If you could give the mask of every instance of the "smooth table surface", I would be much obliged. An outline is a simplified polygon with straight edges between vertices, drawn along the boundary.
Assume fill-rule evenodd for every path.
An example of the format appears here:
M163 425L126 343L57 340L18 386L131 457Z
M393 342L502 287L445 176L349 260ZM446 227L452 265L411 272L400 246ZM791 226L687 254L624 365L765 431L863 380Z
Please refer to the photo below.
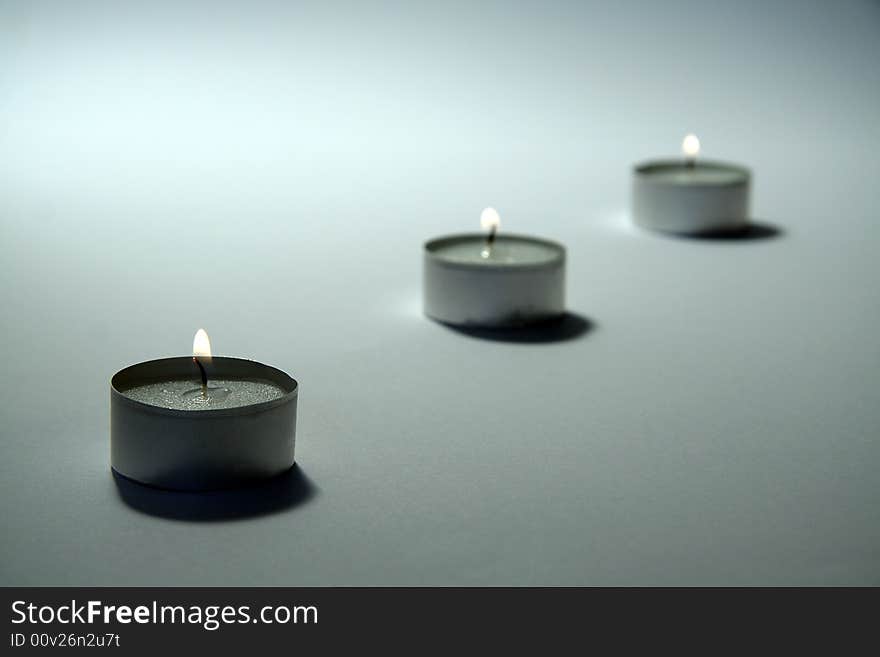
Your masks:
M0 459L0 585L269 585L880 584L880 120L880 6L854 0L840 3L388 3L256 3L206 5L6 2L0 5L0 364L2 455ZM196 328L209 330L216 353L256 359L287 371L300 382L296 473L255 493L168 496L115 481L109 470L109 378L120 368L145 359L187 354ZM476 230L481 209L498 207L505 230L557 239L568 249L568 320L561 329L504 340L457 332L423 318L420 311L421 244L432 236ZM755 229L745 240L689 240L647 234L628 225L632 164L674 154L687 131L699 135L706 156L752 167Z

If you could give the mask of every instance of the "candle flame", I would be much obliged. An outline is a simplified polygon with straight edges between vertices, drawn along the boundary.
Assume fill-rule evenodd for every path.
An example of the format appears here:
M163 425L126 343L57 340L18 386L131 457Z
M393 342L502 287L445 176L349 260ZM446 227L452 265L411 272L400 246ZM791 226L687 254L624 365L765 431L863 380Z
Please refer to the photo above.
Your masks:
M205 330L200 328L195 334L193 342L193 356L197 358L203 363L210 362L212 354L210 340L208 335Z
M480 223L483 230L490 231L495 230L497 231L501 223L500 216L497 210L491 207L487 207L481 212Z
M689 134L684 137L682 144L682 149L684 156L688 159L695 159L699 153L700 149L700 142L696 135L692 134Z

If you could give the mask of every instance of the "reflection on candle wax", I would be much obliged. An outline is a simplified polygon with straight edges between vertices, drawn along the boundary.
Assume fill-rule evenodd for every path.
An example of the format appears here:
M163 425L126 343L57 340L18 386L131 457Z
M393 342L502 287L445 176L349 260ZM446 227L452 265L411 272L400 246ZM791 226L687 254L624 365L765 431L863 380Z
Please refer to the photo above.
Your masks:
M206 406L215 405L224 401L229 395L231 391L227 388L223 388L209 385L205 391L201 387L183 392L182 395L187 401L190 404L201 406Z
M503 245L486 245L480 252L481 258L499 262L514 262L515 259L509 248L507 248Z

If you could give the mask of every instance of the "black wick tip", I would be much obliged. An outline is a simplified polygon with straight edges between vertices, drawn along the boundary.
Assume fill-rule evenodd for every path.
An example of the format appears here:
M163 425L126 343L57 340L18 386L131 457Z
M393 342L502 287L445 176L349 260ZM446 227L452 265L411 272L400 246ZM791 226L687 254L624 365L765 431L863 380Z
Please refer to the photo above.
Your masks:
M196 356L193 356L193 361L198 368L199 369L203 390L207 388L207 382L208 382L206 370L202 364Z
M495 240L497 230L497 226L493 225L491 228L486 240L487 246L492 246Z

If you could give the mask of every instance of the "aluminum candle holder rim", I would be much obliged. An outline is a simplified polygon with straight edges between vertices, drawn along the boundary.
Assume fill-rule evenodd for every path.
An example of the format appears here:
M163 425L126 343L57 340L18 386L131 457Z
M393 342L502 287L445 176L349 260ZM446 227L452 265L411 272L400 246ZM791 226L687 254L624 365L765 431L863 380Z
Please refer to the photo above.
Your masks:
M285 390L283 395L275 399L237 407L217 409L171 409L136 400L124 394L129 388L149 382L156 382L185 377L187 370L192 368L192 357L178 356L150 360L133 364L118 371L111 379L111 393L115 398L132 407L158 415L196 419L209 419L227 416L238 416L256 413L287 403L298 395L298 382L285 372L272 366L253 360L221 356L212 356L212 362L204 367L211 378L222 378L236 380L265 380ZM146 370L145 375L137 376L141 370ZM130 381L129 387L123 384ZM225 367L218 368L218 364ZM196 378L194 371L192 378Z
M423 250L426 256L430 258L432 262L445 267L472 270L476 268L496 270L519 270L538 269L563 263L565 259L565 248L561 243L548 239L513 233L505 233L496 235L495 244L507 242L523 242L538 243L553 250L553 254L545 260L538 262L501 262L488 259L482 262L464 262L456 261L445 258L437 252L440 248L454 244L486 239L487 235L483 233L468 233L452 234L434 238L425 242Z
M646 161L635 165L633 170L638 179L642 182L659 185L703 187L724 187L742 185L750 180L751 172L749 168L736 164L714 160L699 159L695 164L697 168L731 172L740 175L725 181L710 181L692 180L688 181L666 180L655 180L649 175L667 169L682 170L685 166L685 160L680 159L662 159Z

